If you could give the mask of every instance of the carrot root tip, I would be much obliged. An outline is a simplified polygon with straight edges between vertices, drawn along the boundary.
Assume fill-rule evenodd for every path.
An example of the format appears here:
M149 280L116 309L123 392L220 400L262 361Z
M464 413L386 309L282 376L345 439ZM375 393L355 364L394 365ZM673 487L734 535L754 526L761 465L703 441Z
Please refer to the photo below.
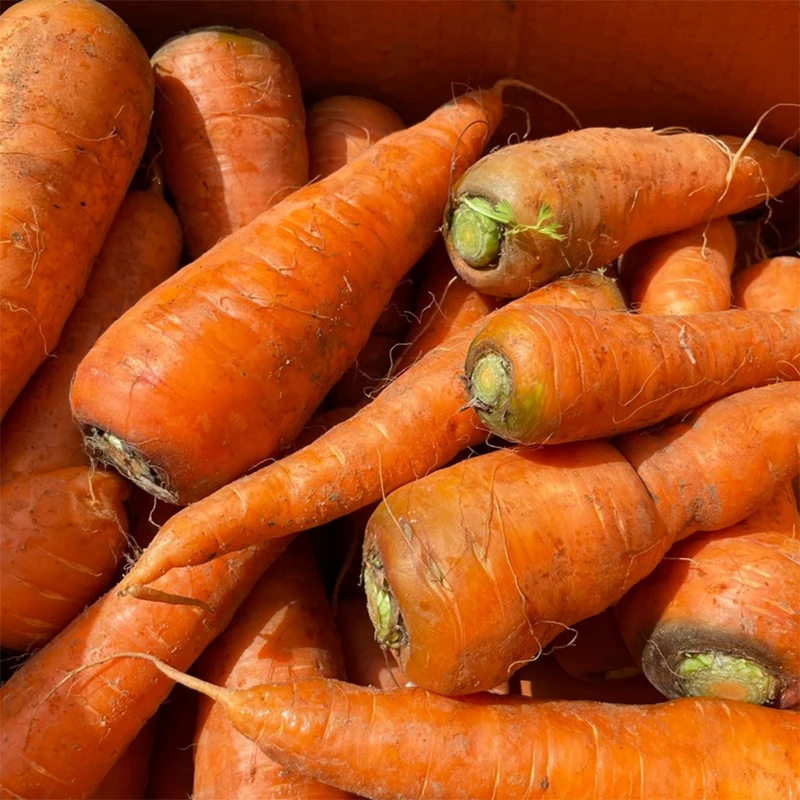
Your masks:
M374 545L370 545L366 550L363 569L363 580L367 601L368 613L375 629L375 639L383 647L395 650L399 649L407 642L407 636L398 605L388 584L382 561Z
M84 432L84 445L90 457L112 467L125 477L153 496L168 503L178 504L178 497L167 488L165 476L155 467L147 462L141 453L128 443L111 433L89 425Z
M779 680L756 663L748 659L712 651L685 656L676 666L675 671L686 696L712 696L730 700L737 700L762 705L773 702L779 692Z
M491 204L483 198L471 198L466 196L461 198L453 213L449 234L454 248L465 262L473 268L485 268L494 266L500 252L503 231L502 224L494 216Z

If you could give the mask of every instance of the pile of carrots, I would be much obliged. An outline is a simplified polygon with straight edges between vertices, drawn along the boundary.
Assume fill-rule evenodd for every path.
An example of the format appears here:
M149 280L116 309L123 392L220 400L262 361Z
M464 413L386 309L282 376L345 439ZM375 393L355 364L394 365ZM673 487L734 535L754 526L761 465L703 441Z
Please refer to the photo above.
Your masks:
M511 78L448 100L415 125L375 99L337 95L307 106L289 53L259 32L217 27L179 34L150 57L122 20L96 0L21 0L0 15L0 231L2 314L0 465L0 797L6 798L558 798L792 798L800 784L800 265L796 230L771 223L774 205L796 202L800 159L786 147L700 131L582 128L570 111L564 134L494 147L507 90L541 92Z

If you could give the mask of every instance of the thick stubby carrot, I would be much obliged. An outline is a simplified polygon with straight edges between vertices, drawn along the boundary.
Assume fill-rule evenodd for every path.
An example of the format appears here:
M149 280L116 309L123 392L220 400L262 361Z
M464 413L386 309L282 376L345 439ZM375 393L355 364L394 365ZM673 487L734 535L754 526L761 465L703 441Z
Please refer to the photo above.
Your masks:
M800 383L786 383L750 390L716 402L680 423L657 432L630 434L611 445L602 441L503 450L463 461L393 491L372 516L365 532L364 582L378 641L392 649L406 675L416 684L443 694L461 694L496 686L567 627L614 604L636 583L652 571L673 542L697 530L721 529L743 518L771 496L779 484L800 472Z
M552 657L566 674L577 679L587 681L607 681L622 680L642 673L629 651L619 631L613 609L608 610L578 622L562 634L553 642Z
M106 590L117 573L126 547L127 518L123 505L131 486L118 474L94 470L81 446L82 437L70 414L69 389L74 370L102 332L144 294L170 276L180 263L181 238L177 220L154 184L151 191L132 191L127 195L111 227L82 296L65 325L53 358L43 364L21 393L0 426L0 546L3 552L0 561L0 644L17 650L42 645Z
M417 688L386 692L327 679L307 679L284 684L268 684L236 693L163 667L171 677L209 695L225 707L234 726L257 743L266 754L291 769L370 798L393 800L400 797L482 800L513 800L611 797L621 800L679 796L684 800L789 797L795 789L800 766L800 716L731 701L691 698L643 707L577 702L543 702L516 697L446 698Z
M146 53L130 29L112 11L94 0L25 0L6 10L0 18L0 252L2 259L0 322L3 333L0 354L0 416L4 415L35 370L56 347L63 325L82 293L94 261L143 154L153 106L154 81Z
M0 737L0 791L25 797L74 799L91 795L122 752L167 695L172 685L152 668L126 660L107 665L99 674L87 672L82 679L45 697L69 670L133 647L153 654L185 670L222 630L257 580L290 542L288 537L217 560L201 567L177 571L153 585L154 590L199 600L207 607L146 602L111 591L83 613L20 668L0 690L0 711L3 721Z
M174 567L202 563L222 553L233 551L259 541L314 528L377 501L388 492L449 462L461 451L484 440L487 435L471 408L466 407L461 373L466 353L476 328L470 327L450 338L390 384L375 400L329 431L311 445L221 489L211 497L186 509L164 527L123 584L123 589L138 581L147 583ZM586 275L554 283L517 301L521 305L547 303L586 308L620 308L622 302L616 282L599 275Z
M265 682L278 683L311 677L344 679L345 669L338 634L307 538L299 538L281 557L255 586L222 635L206 650L193 671L200 678L233 689L245 689ZM199 699L196 740L193 800L216 800L223 798L254 800L269 797L296 798L347 798L349 794L289 772L262 753L254 742L242 736L230 723L224 709L207 697Z
M470 346L466 362L469 394L484 425L503 439L524 443L554 443L609 436L649 426L715 399L778 379L800 379L800 313L733 310L682 316L634 315L508 306L486 320Z
M800 704L800 520L791 487L787 482L766 505L745 520L718 533L700 533L675 545L651 575L632 589L616 607L617 617L631 652L635 653L650 681L669 697L705 695L789 707Z
M326 98L315 103L308 109L307 122L307 133L309 156L309 174L312 179L325 178L360 155L377 141L405 127L403 120L391 109L382 103L363 97L343 95Z
M733 306L744 308L756 308L768 311L776 311L784 309L800 309L800 258L792 257L778 257L759 262L738 272L733 279Z
M497 299L482 294L471 287L458 277L453 268L443 244L437 241L422 261L423 277L417 294L414 321L409 328L406 336L407 346L398 349L399 358L393 361L391 373L398 374L452 335L493 311L499 304Z
M127 747L100 785L91 796L91 800L144 800L148 780L149 770L156 729L156 718L151 718Z
M237 477L293 439L333 385L358 354L396 285L432 243L452 178L476 160L502 113L502 81L494 89L468 94L446 104L417 125L384 138L359 157L324 180L300 190L229 237L148 296L105 333L79 367L72 388L72 406L92 451L159 498L182 505L198 500Z
M445 237L454 266L464 280L487 294L516 297L568 271L602 266L627 251L633 244L741 211L785 192L800 180L800 159L790 152L752 140L687 133L665 135L646 129L588 128L550 138L526 141L491 153L466 172L455 188L454 200L445 217Z
M166 42L152 57L157 90L153 128L163 151L164 172L184 228L188 252L195 260L229 234L241 228L308 182L308 150L305 135L305 114L300 83L288 53L275 42L254 31L212 26L181 35Z
M731 274L733 270L737 243L734 227L725 216L707 223L702 223L686 230L643 242L625 253L623 260L623 275L632 308L643 314L691 314L727 310L731 305Z

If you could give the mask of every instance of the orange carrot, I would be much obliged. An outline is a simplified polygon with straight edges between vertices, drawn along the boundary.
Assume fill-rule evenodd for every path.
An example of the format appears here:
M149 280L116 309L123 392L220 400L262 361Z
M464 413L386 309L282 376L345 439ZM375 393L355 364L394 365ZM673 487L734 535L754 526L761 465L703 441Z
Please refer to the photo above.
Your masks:
M682 316L635 315L507 306L485 322L471 344L466 363L469 394L484 425L503 439L525 443L555 443L608 436L649 426L714 399L778 379L797 380L800 376L800 313L735 310Z
M125 750L97 789L91 796L91 800L143 800L148 779L150 761L153 748L155 732L155 718L151 718Z
M800 533L800 519L791 487L787 482L769 503L740 523L714 534L699 534L675 545L654 572L630 591L615 608L625 640L638 657L650 681L668 697L705 695L789 707L800 703Z
M400 356L392 365L391 374L398 374L453 334L488 314L500 305L497 299L482 294L472 288L456 275L443 244L437 241L423 260L424 276L417 295L414 323L410 327L406 337L409 346L398 349Z
M526 141L491 153L466 172L456 186L452 204L445 218L445 237L454 266L464 280L487 294L516 297L571 270L603 266L628 250L633 244L738 212L787 191L800 180L800 162L795 154L751 140L686 133L665 135L648 129L588 128L550 138Z
M202 563L224 552L229 552L262 540L314 528L381 499L382 495L452 460L458 453L487 438L472 409L464 406L464 391L460 376L466 352L475 331L473 326L453 336L392 382L374 401L326 433L309 446L226 487L175 516L161 531L120 586L121 591L134 585L147 583L176 566ZM517 301L520 305L552 303L588 308L620 308L622 300L615 282L598 275L589 274L558 282Z
M378 642L391 648L405 674L416 684L443 694L465 694L497 685L571 624L598 613L618 601L628 589L652 571L673 542L697 530L719 529L742 519L773 493L777 485L800 472L800 383L786 383L750 390L713 403L683 422L656 432L629 434L613 445L600 441L502 450L463 461L393 491L369 520L364 543L364 582Z
M733 305L742 308L756 308L768 311L776 311L787 308L800 310L800 258L790 257L778 257L759 262L737 273L733 279Z
M300 190L229 237L147 297L106 332L79 366L72 389L72 406L91 451L156 496L181 505L200 499L276 452L295 437L326 394L361 350L397 283L434 240L438 220L447 198L450 181L478 157L485 139L502 114L501 94L506 82L499 82L493 90L475 92L452 101L412 128L392 134L323 181Z
M183 224L189 255L195 260L229 234L241 228L308 182L308 151L305 136L305 114L299 81L288 53L275 42L254 31L212 26L170 39L151 57L157 86L154 131L163 150L164 172Z
M327 679L304 679L282 684L266 684L238 692L201 681L159 663L159 667L172 678L207 695L224 707L234 727L257 743L261 750L288 768L373 799L416 798L522 800L540 798L612 797L619 800L680 796L684 800L742 797L790 797L800 772L799 715L728 701L692 698L645 706L573 702L540 702L517 697L446 698L418 688L386 692ZM81 683L93 680L79 675Z
M129 484L117 474L95 471L81 446L81 435L70 414L69 389L74 370L99 336L112 322L148 291L167 278L178 266L182 242L177 221L155 183L151 192L133 191L126 197L112 225L82 297L64 327L53 358L41 366L7 414L0 429L0 460L2 467L0 490L0 575L0 644L18 650L43 644L106 590L117 573L126 547L127 520L123 504L129 492Z
M0 137L3 144L0 156L0 252L3 260L0 317L3 334L0 349L0 418L4 415L33 373L56 346L64 323L84 290L88 275L144 150L153 103L153 78L145 51L128 27L112 11L94 0L24 0L4 12L0 18Z
M234 689L246 689L264 682L281 682L313 677L344 678L344 665L337 632L321 581L315 569L311 548L307 539L299 539L293 544L256 585L225 631L203 655L195 670L198 677ZM343 798L351 795L291 773L261 753L255 743L241 735L230 723L224 709L209 699L200 697L195 756L194 800L214 800L218 798L257 799L267 797L318 798Z
M645 241L625 253L622 267L632 307L643 314L690 314L726 310L731 306L731 277L736 251L736 233L726 216L658 239Z
M312 178L325 178L360 155L376 142L388 135L404 128L404 123L396 113L383 104L367 98L343 95L325 98L311 106L308 111L307 133L309 154L309 173Z

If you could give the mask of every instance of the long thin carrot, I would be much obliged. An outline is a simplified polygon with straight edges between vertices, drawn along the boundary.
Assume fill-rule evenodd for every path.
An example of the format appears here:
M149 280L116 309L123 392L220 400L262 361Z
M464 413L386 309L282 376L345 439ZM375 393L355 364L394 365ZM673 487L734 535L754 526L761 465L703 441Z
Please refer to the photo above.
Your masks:
M309 155L309 174L312 179L325 178L360 155L380 139L405 127L403 120L389 107L372 99L348 95L327 97L308 108L307 134Z
M800 310L800 258L792 257L777 257L756 263L738 272L733 279L733 305L742 308L757 308L769 311L775 311L787 308Z
M392 649L406 675L416 684L444 694L460 694L496 686L566 628L613 605L632 586L651 572L673 543L695 531L720 529L743 518L772 495L777 485L800 472L800 383L784 383L740 393L707 406L684 422L654 432L629 434L612 445L599 440L544 448L522 446L464 460L396 490L380 505L367 526L364 548L364 582L378 641Z
M445 238L456 270L469 283L487 294L515 297L568 271L602 266L628 250L635 243L739 212L788 190L800 180L800 162L796 155L754 140L681 133L667 135L644 129L589 128L546 139L526 141L491 153L466 172L456 186L454 200L445 218Z
M152 494L182 505L198 499L223 486L291 441L363 346L396 285L434 239L451 180L477 159L485 141L502 114L502 81L493 89L467 94L441 107L420 124L388 136L325 180L302 189L227 238L142 301L104 334L79 367L72 388L72 411L85 430L87 444L100 459L112 464Z
M0 253L2 257L0 323L3 333L0 349L0 418L4 415L32 374L56 346L64 323L81 295L95 259L143 153L153 105L154 80L144 49L123 21L102 4L91 0L24 0L5 11L0 18L0 187Z
M779 489L774 498L744 521L717 533L698 534L675 545L654 572L632 589L616 607L617 618L628 647L637 655L650 681L668 697L705 695L789 707L800 703L800 520L791 486L787 483Z
M43 644L106 590L118 572L126 545L127 518L123 505L131 486L120 475L94 470L81 446L81 435L72 418L68 393L74 370L102 332L144 294L171 275L180 263L181 237L177 220L154 183L151 191L132 191L127 195L109 231L83 295L65 325L53 359L44 363L22 391L0 426L0 549L0 645L18 650Z
M623 279L627 287L631 306L643 314L690 314L726 310L731 306L731 274L733 270L737 242L734 227L726 216L707 223L702 223L690 229L643 242L630 249L623 257Z
M487 438L472 409L464 407L465 394L460 376L468 346L476 330L472 326L450 338L390 384L374 401L330 430L311 445L228 486L177 515L162 530L119 587L122 591L133 585L147 583L176 566L202 563L224 552L233 551L254 542L314 528L381 499L384 494L452 460L461 451ZM589 274L555 283L516 301L522 305L554 303L575 307L624 308L616 282L602 276Z
M611 797L622 800L680 796L682 800L792 796L800 770L799 715L726 701L693 698L646 706L572 702L542 702L518 697L444 698L418 688L386 692L327 679L296 680L288 684L268 684L237 692L200 681L159 663L169 677L213 698L225 708L234 726L288 768L370 798L393 800L400 797L483 800L528 800L534 798L573 800L577 797ZM77 677L84 684L98 679L90 675Z
M800 379L800 313L734 310L682 316L628 315L542 308L523 309L508 305L486 321L472 343L465 363L469 394L483 423L501 438L527 444L572 441L608 436L649 426L714 399L778 379Z
M308 181L308 150L305 135L305 115L300 84L288 53L275 42L254 31L212 26L180 35L166 42L152 57L157 89L153 129L163 150L164 171L184 228L188 251L194 260L234 231L240 229Z
M203 655L193 671L198 677L231 689L245 689L265 682L278 683L307 678L344 678L345 669L338 636L322 583L316 570L309 540L297 539L256 585L223 633ZM196 800L214 800L230 798L259 800L266 797L319 798L345 798L351 795L289 772L263 754L253 742L243 737L230 723L224 709L205 697L200 697L195 752L194 786L192 796Z

